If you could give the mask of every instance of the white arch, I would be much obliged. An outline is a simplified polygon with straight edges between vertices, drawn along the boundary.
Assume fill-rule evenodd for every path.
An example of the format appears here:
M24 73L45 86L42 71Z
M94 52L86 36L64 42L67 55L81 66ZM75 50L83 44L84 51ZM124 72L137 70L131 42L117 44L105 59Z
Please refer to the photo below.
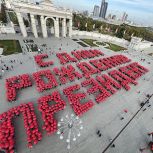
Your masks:
M54 32L55 36L55 37L59 37L59 18L56 17L56 19L53 17L47 17L49 16L45 17L45 23L46 25L46 20L50 18L51 19L54 21L54 30L55 34Z
M52 19L54 22L55 24L55 20L56 21L54 17L45 17L45 23L47 19Z
M48 19L52 19L53 21L54 27L53 25L54 31L54 35L56 35L55 32L56 32L55 28L56 24L56 21L54 17L45 17L45 25Z

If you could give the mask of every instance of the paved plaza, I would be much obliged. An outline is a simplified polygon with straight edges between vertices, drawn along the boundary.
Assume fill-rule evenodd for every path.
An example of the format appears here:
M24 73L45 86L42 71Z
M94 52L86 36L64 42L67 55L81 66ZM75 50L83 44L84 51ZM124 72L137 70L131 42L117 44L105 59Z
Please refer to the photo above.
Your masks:
M146 97L147 94L153 94L153 57L144 54L140 52L134 52L130 50L122 52L114 52L103 47L92 47L92 49L100 49L105 55L107 57L117 54L121 54L126 56L134 62L137 62L141 65L149 69L149 72L138 79L138 85L136 86L130 83L131 90L127 91L123 88L109 98L103 103L97 104L94 99L94 95L87 95L87 99L92 100L95 104L93 108L80 117L82 118L84 128L76 142L71 145L71 149L67 150L65 140L60 140L56 133L51 136L47 136L45 131L42 131L42 118L40 113L37 109L37 99L56 90L58 90L62 96L62 99L66 101L66 109L57 113L55 116L58 121L60 119L67 114L71 114L73 111L68 102L67 98L63 95L62 90L65 88L80 82L84 80L85 78L57 87L56 88L42 93L38 93L34 82L33 86L20 91L19 90L17 101L9 104L6 99L5 79L14 76L27 73L31 75L34 72L44 69L49 69L51 70L55 67L62 67L55 54L57 53L65 51L70 54L72 50L91 49L91 47L83 47L71 39L80 39L76 36L70 39L70 38L31 38L33 37L24 38L19 35L2 35L1 39L15 39L19 40L23 53L19 54L10 55L6 57L2 56L0 60L4 60L7 66L13 65L13 69L4 72L2 78L0 81L0 114L15 106L17 106L22 103L33 102L35 107L35 110L39 124L40 129L43 133L43 137L41 141L31 149L27 148L26 135L22 117L16 118L14 123L15 131L16 149L17 153L141 153L139 148L146 148L150 140L148 134L146 133L153 132L153 97L151 97L148 103L144 107L140 108L140 103L147 100ZM43 53L47 53L52 61L54 61L54 65L47 68L39 68L35 62L33 56L37 54L36 52L28 52L24 39L33 39L34 42ZM100 137L96 134L97 130L101 131L102 136ZM71 63L76 69L76 70L80 72L75 63ZM142 153L150 153L150 149L146 149ZM100 74L106 74L111 70L106 70ZM83 86L80 91L86 92L86 90ZM13 64L9 60L16 60ZM127 114L123 111L128 109ZM4 63L0 63L1 68ZM46 47L42 45L46 43ZM86 59L82 61L90 61ZM117 69L119 66L112 69ZM91 76L96 78L96 75ZM100 59L97 57L93 59ZM127 65L126 63L121 66Z

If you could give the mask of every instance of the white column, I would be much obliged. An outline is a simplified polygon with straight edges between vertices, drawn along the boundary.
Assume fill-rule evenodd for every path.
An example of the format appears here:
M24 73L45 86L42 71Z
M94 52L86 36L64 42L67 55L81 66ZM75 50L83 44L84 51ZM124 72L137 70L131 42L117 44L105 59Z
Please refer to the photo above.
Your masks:
M72 37L72 19L69 19L69 37Z
M41 25L43 37L46 38L47 36L47 30L46 23L44 17L45 16L41 16L40 20L41 18Z
M36 39L37 37L38 39L38 35L36 25L35 19L34 15L30 14L32 27L33 33Z
M55 37L57 37L58 39L59 35L59 18L56 18L55 21L54 25L55 27Z
M62 36L65 37L66 37L66 18L63 18L62 23Z
M22 17L20 12L16 12L17 17L20 28L22 33L23 37L27 37L27 33L26 28L24 24L23 17Z

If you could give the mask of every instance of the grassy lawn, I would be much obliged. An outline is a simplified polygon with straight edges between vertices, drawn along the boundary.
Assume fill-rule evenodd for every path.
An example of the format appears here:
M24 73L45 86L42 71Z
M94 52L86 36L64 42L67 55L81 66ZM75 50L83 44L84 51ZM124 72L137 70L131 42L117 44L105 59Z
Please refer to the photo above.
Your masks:
M107 43L101 42L96 42L96 44L102 46L106 46Z
M87 44L92 47L99 47L97 45L92 42L96 41L97 40L89 39L80 39Z
M105 48L112 50L116 52L119 51L124 50L128 50L126 48L119 46L115 44L109 43L107 43L109 46Z
M22 51L20 44L18 40L0 40L0 48L1 48L5 49L3 50L3 54L1 55L10 55L16 53L21 53Z
M76 42L79 44L84 47L89 47L87 45L82 42Z
M98 45L103 46L110 45L108 47L104 47L106 48L116 52L118 51L127 50L126 48L122 47L112 43L102 42L96 42L96 44L93 43L97 40L89 39L79 39L82 41L89 45L89 46L94 47L98 47ZM85 47L84 44L83 45L80 41L79 44L80 44L84 47Z
M76 39L71 39L74 41L79 41Z

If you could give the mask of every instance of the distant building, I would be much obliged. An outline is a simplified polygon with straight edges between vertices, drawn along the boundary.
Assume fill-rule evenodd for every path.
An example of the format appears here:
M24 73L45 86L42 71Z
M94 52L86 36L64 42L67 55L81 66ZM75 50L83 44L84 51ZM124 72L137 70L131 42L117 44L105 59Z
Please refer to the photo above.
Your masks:
M116 15L112 15L112 19L115 20L116 20Z
M107 18L109 19L112 19L112 15L110 14L109 13Z
M89 16L89 12L86 10L87 11L83 11L83 15L85 16Z
M105 0L102 0L100 12L99 17L105 19L107 10L108 4L109 3L105 2Z
M131 41L129 45L129 49L130 48L137 50L140 50L148 48L152 46L153 46L153 42L151 42L144 40L141 38L136 37L132 37Z
M93 16L95 17L99 17L100 7L97 5L94 6Z
M128 15L126 12L124 12L121 20L124 22L127 21Z
M128 14L126 14L125 18L125 22L126 20L127 22Z

